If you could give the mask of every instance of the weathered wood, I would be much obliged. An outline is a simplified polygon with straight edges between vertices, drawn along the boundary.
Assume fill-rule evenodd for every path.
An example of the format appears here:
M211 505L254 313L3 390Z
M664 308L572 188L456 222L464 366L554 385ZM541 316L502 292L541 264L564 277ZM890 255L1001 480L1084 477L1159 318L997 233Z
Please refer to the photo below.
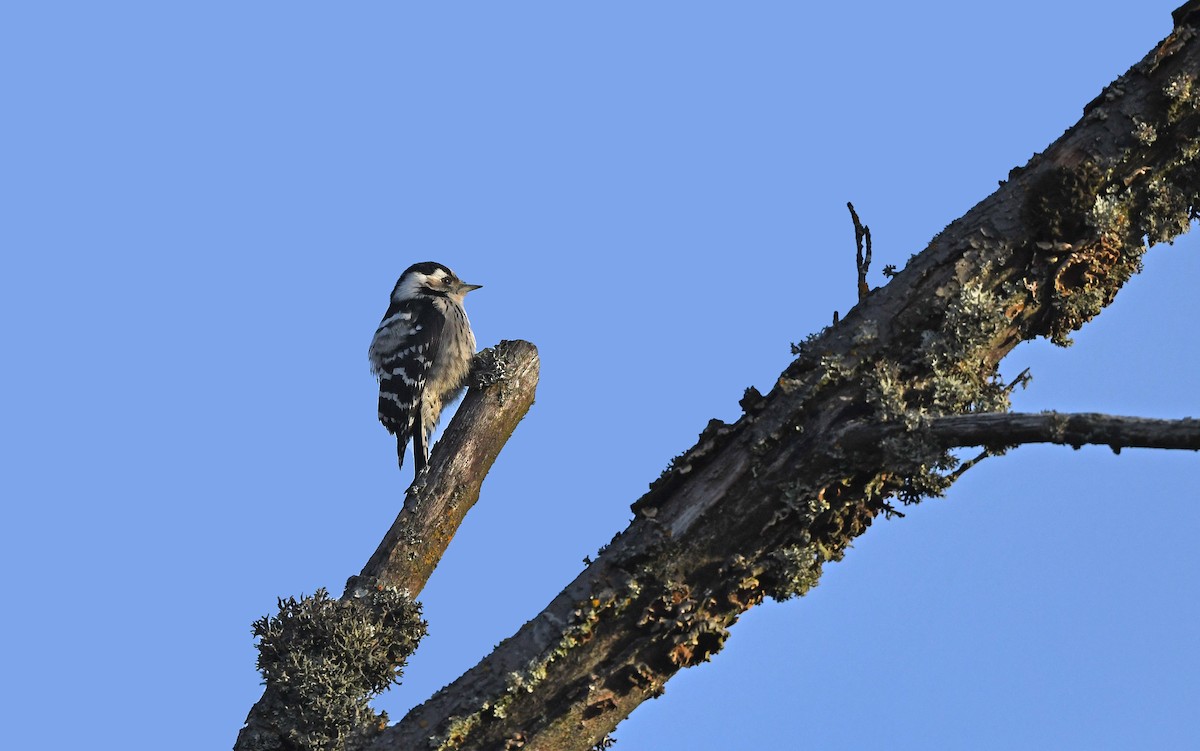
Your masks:
M506 341L477 355L471 376L477 384L469 389L453 418L431 453L430 465L416 477L407 492L402 510L361 573L347 583L347 593L364 584L400 588L415 597L425 584L469 510L478 501L481 485L497 456L534 401L540 362L536 347L527 341Z
M1019 342L1043 335L1060 342L1106 307L1140 265L1145 241L1165 243L1188 228L1200 197L1200 47L1194 27L1183 25L1086 107L1083 119L971 211L944 230L884 288L873 290L840 323L803 344L769 395L747 392L743 416L731 426L712 420L695 447L678 457L635 507L636 520L538 615L484 660L375 739L374 749L588 749L683 667L698 664L720 649L738 615L769 596L780 599L802 594L895 497L906 503L945 490L953 461L937 443L909 430L882 442L872 457L846 454L832 439L850 422L914 424L946 415L1007 409L1007 394L996 378L996 364Z
M423 587L470 508L477 502L483 481L502 448L533 403L540 363L536 348L526 341L505 341L478 354L472 366L471 387L432 453L429 465L413 479L400 514L359 576L351 577L338 607L357 608L360 620L383 618L377 625L343 628L338 639L322 639L315 648L290 657L315 665L337 665L349 675L362 669L354 661L366 650L355 641L366 637L373 647L379 647L381 625L408 637L403 646L397 644L384 668L389 671L401 664L425 630L410 602ZM379 718L364 711L366 701L380 689L369 681L355 682L355 690L315 678L314 685L297 688L291 683L298 671L288 663L275 669L260 700L252 707L235 744L235 751L262 751L266 749L301 749L340 738L354 746L379 732ZM380 599L398 608L388 610L369 604ZM314 598L306 598L293 608L308 608ZM326 617L339 609L318 608ZM396 617L411 621L397 628ZM393 589L407 594L401 603Z
M988 413L944 416L932 419L917 429L926 433L943 447L985 446L1001 448L1031 443L1054 443L1078 448L1088 444L1109 446L1115 451L1125 448L1146 448L1200 450L1200 419L1158 419L1090 413ZM849 426L838 436L837 443L844 448L860 449L876 445L905 431L902 425L872 425L858 424Z

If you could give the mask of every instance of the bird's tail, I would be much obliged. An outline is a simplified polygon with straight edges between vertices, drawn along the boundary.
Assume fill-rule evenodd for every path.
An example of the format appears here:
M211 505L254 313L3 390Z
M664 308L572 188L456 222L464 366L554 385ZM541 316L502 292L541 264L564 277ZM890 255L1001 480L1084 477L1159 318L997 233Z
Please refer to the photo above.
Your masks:
M402 470L408 441L408 437L402 432L396 434L397 444L397 449L398 465Z
M420 420L414 420L412 431L413 448L415 472L419 474L428 465L428 447L426 442L427 438L420 424Z

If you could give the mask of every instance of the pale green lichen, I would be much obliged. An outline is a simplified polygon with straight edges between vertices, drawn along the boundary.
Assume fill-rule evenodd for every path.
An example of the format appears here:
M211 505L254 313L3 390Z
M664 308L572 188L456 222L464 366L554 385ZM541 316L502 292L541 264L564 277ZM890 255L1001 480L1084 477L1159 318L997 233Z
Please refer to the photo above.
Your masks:
M1111 186L1096 197L1091 212L1090 221L1101 237L1109 237L1115 239L1119 239L1129 226L1128 196L1118 190L1116 186Z
M1001 298L985 287L977 277L964 283L956 296L947 304L940 328L934 335L925 337L920 354L932 375L928 380L928 397L922 406L935 414L1004 411L1008 406L1007 400L996 379L994 368L984 361L988 347L1010 322L1005 310L1014 300Z
M1162 89L1164 95L1168 98L1169 102L1166 114L1168 124L1173 125L1196 108L1197 104L1197 96L1195 82L1192 76L1181 72L1170 78Z
M864 400L879 423L900 423L905 430L890 435L868 448L885 472L856 480L862 487L861 498L875 508L892 511L886 499L895 496L905 504L941 494L952 481L946 473L957 467L957 460L923 429L927 419L946 414L1005 411L1009 406L1008 394L987 357L993 344L1011 322L1007 310L1016 307L1029 293L1016 282L995 291L984 286L978 274L943 289L941 314L927 330L912 333L919 343L914 354L910 348L900 359L882 358L874 360L862 378Z
M844 382L854 373L854 365L848 358L836 353L823 354L819 359L818 370L820 377L816 385L817 390Z
M1152 145L1158 138L1157 130L1152 124L1141 119L1135 116L1133 119L1134 123L1134 135L1138 142L1145 146Z
M441 732L430 737L431 748L437 751L452 751L462 746L489 718L502 719L508 716L510 708L520 694L531 694L546 680L550 666L589 640L597 624L605 613L619 614L631 605L640 594L642 585L635 579L630 579L621 592L611 590L593 595L580 603L573 613L573 622L565 628L557 643L548 650L532 660L521 670L508 672L502 693L495 699L482 702L478 710L470 714L452 717Z
M872 365L865 378L865 400L879 418L886 421L905 418L908 408L906 393L907 385L901 375L899 366L891 360L877 360Z
M817 585L822 574L823 563L828 560L818 544L811 543L807 545L785 545L770 552L766 558L766 570L762 578L766 594L778 601L783 601L806 594Z
M1172 182L1164 179L1153 179L1147 186L1148 203L1145 218L1145 228L1148 240L1152 244L1171 242L1178 235L1189 231L1191 218L1189 197Z
M254 751L338 751L350 744L359 745L386 727L387 715L372 711L368 702L398 679L405 662L427 630L418 604L404 593L388 588L364 588L359 597L334 601L323 588L308 597L279 599L279 614L259 619L252 627L258 641L258 666L267 687L237 746Z

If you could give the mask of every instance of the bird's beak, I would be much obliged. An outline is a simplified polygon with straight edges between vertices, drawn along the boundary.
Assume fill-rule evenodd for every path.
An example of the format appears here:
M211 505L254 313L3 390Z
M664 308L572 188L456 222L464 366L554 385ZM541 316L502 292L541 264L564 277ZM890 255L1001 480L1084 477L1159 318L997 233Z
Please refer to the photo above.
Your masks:
M459 282L458 289L464 295L469 292L478 289L482 287L482 285L476 285L463 283Z

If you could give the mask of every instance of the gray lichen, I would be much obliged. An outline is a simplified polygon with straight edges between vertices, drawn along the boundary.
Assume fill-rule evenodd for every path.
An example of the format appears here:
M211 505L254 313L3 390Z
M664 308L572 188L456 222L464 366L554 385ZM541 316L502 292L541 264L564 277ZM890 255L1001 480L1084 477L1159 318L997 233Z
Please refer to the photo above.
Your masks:
M1178 235L1188 231L1190 226L1191 216L1189 197L1172 182L1164 179L1153 179L1147 186L1148 201L1145 228L1148 240L1152 244L1169 242Z
M510 377L508 361L499 350L504 346L505 342L501 342L497 347L486 348L476 354L472 362L469 378L470 385L475 388L484 388L503 381Z
M1184 73L1180 73L1171 77L1163 87L1162 92L1169 102L1166 114L1167 123L1173 125L1185 116L1195 110L1198 102L1197 91L1193 77Z
M450 718L442 731L430 737L430 748L436 751L451 751L468 744L490 720L506 718L509 708L521 695L533 693L546 679L550 666L590 640L593 631L603 616L619 614L631 605L641 592L641 584L635 579L630 579L619 591L612 589L596 593L579 603L573 614L572 622L566 626L558 642L546 652L536 657L522 668L506 674L502 693L481 703L474 712Z
M1139 143L1145 146L1152 145L1157 139L1157 130L1152 124L1135 117L1134 120L1135 127L1134 134Z
M818 545L811 543L807 545L786 545L772 551L766 556L766 570L763 576L766 594L778 601L783 601L806 594L819 583L823 564L826 560Z
M323 588L308 597L279 599L279 614L258 619L252 626L259 652L258 665L266 686L258 717L253 717L239 740L239 747L261 751L333 751L358 746L387 726L386 713L376 714L369 705L370 700L391 685L400 676L404 663L426 631L426 624L420 617L420 605L401 592L384 588L366 588L360 597L348 600L332 600Z

